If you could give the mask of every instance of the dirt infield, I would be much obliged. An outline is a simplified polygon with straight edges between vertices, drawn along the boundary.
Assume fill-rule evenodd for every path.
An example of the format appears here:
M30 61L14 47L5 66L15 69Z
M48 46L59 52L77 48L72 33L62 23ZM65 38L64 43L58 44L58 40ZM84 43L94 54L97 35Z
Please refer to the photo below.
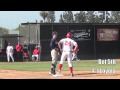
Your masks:
M54 77L48 74L50 73L48 72L44 71L46 72L40 72L42 71L38 72L26 71L22 71L8 70L0 70L0 79L120 79L120 71L116 71L113 75L113 73L109 74L101 73L103 74L99 73L93 73L90 71L74 71L74 75L76 76L72 77L70 76L69 71L63 71L60 73L64 75L65 76L60 76Z

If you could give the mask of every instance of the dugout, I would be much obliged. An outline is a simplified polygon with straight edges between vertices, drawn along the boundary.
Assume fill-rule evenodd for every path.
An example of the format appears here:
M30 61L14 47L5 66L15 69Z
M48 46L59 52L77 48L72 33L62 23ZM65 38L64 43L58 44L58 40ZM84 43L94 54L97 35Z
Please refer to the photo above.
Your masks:
M8 45L8 43L12 43L10 44L12 45L14 49L14 53L13 56L15 60L15 62L18 62L23 60L22 56L20 56L20 61L17 57L17 55L16 46L18 42L18 41L22 36L15 34L10 34L8 35L4 35L0 36L1 43L0 50L1 48L0 57L0 62L7 62L7 58L6 49Z
M66 36L66 34L69 30L73 35L73 39L78 43L80 51L78 53L78 58L81 59L87 60L94 59L108 59L113 58L115 59L120 58L120 24L118 23L21 23L21 27L22 29L20 31L20 35L24 35L23 36L27 35L29 41L33 41L33 44L35 44L38 42L40 42L41 47L41 51L42 51L40 59L44 61L45 60L51 60L50 51L50 46L49 46L51 38L52 38L52 33L53 31L57 31L59 36L57 37L58 41ZM25 42L25 38L21 38L21 41Z

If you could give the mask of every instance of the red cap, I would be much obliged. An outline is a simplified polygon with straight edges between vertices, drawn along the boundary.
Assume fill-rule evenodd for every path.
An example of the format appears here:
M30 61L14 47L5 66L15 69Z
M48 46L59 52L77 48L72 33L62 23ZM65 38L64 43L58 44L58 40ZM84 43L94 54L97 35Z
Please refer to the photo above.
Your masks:
M67 38L71 38L72 36L71 32L68 32L66 36Z

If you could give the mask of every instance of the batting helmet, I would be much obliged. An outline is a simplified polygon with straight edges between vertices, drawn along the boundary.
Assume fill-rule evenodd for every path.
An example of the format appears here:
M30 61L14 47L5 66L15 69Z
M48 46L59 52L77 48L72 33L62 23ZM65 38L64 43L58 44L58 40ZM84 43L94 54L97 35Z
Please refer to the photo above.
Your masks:
M71 38L72 36L71 32L68 32L66 36L67 38Z

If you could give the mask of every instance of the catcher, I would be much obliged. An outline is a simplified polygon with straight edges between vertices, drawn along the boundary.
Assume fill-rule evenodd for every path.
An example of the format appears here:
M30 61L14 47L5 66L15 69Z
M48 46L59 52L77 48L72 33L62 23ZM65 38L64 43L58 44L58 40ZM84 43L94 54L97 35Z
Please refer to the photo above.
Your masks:
M52 60L51 69L49 73L49 74L54 75L56 74L56 69L55 71L56 67L58 58L59 51L58 47L58 43L57 40L56 40L58 35L57 32L53 32L52 34L52 38L50 43L51 53Z

